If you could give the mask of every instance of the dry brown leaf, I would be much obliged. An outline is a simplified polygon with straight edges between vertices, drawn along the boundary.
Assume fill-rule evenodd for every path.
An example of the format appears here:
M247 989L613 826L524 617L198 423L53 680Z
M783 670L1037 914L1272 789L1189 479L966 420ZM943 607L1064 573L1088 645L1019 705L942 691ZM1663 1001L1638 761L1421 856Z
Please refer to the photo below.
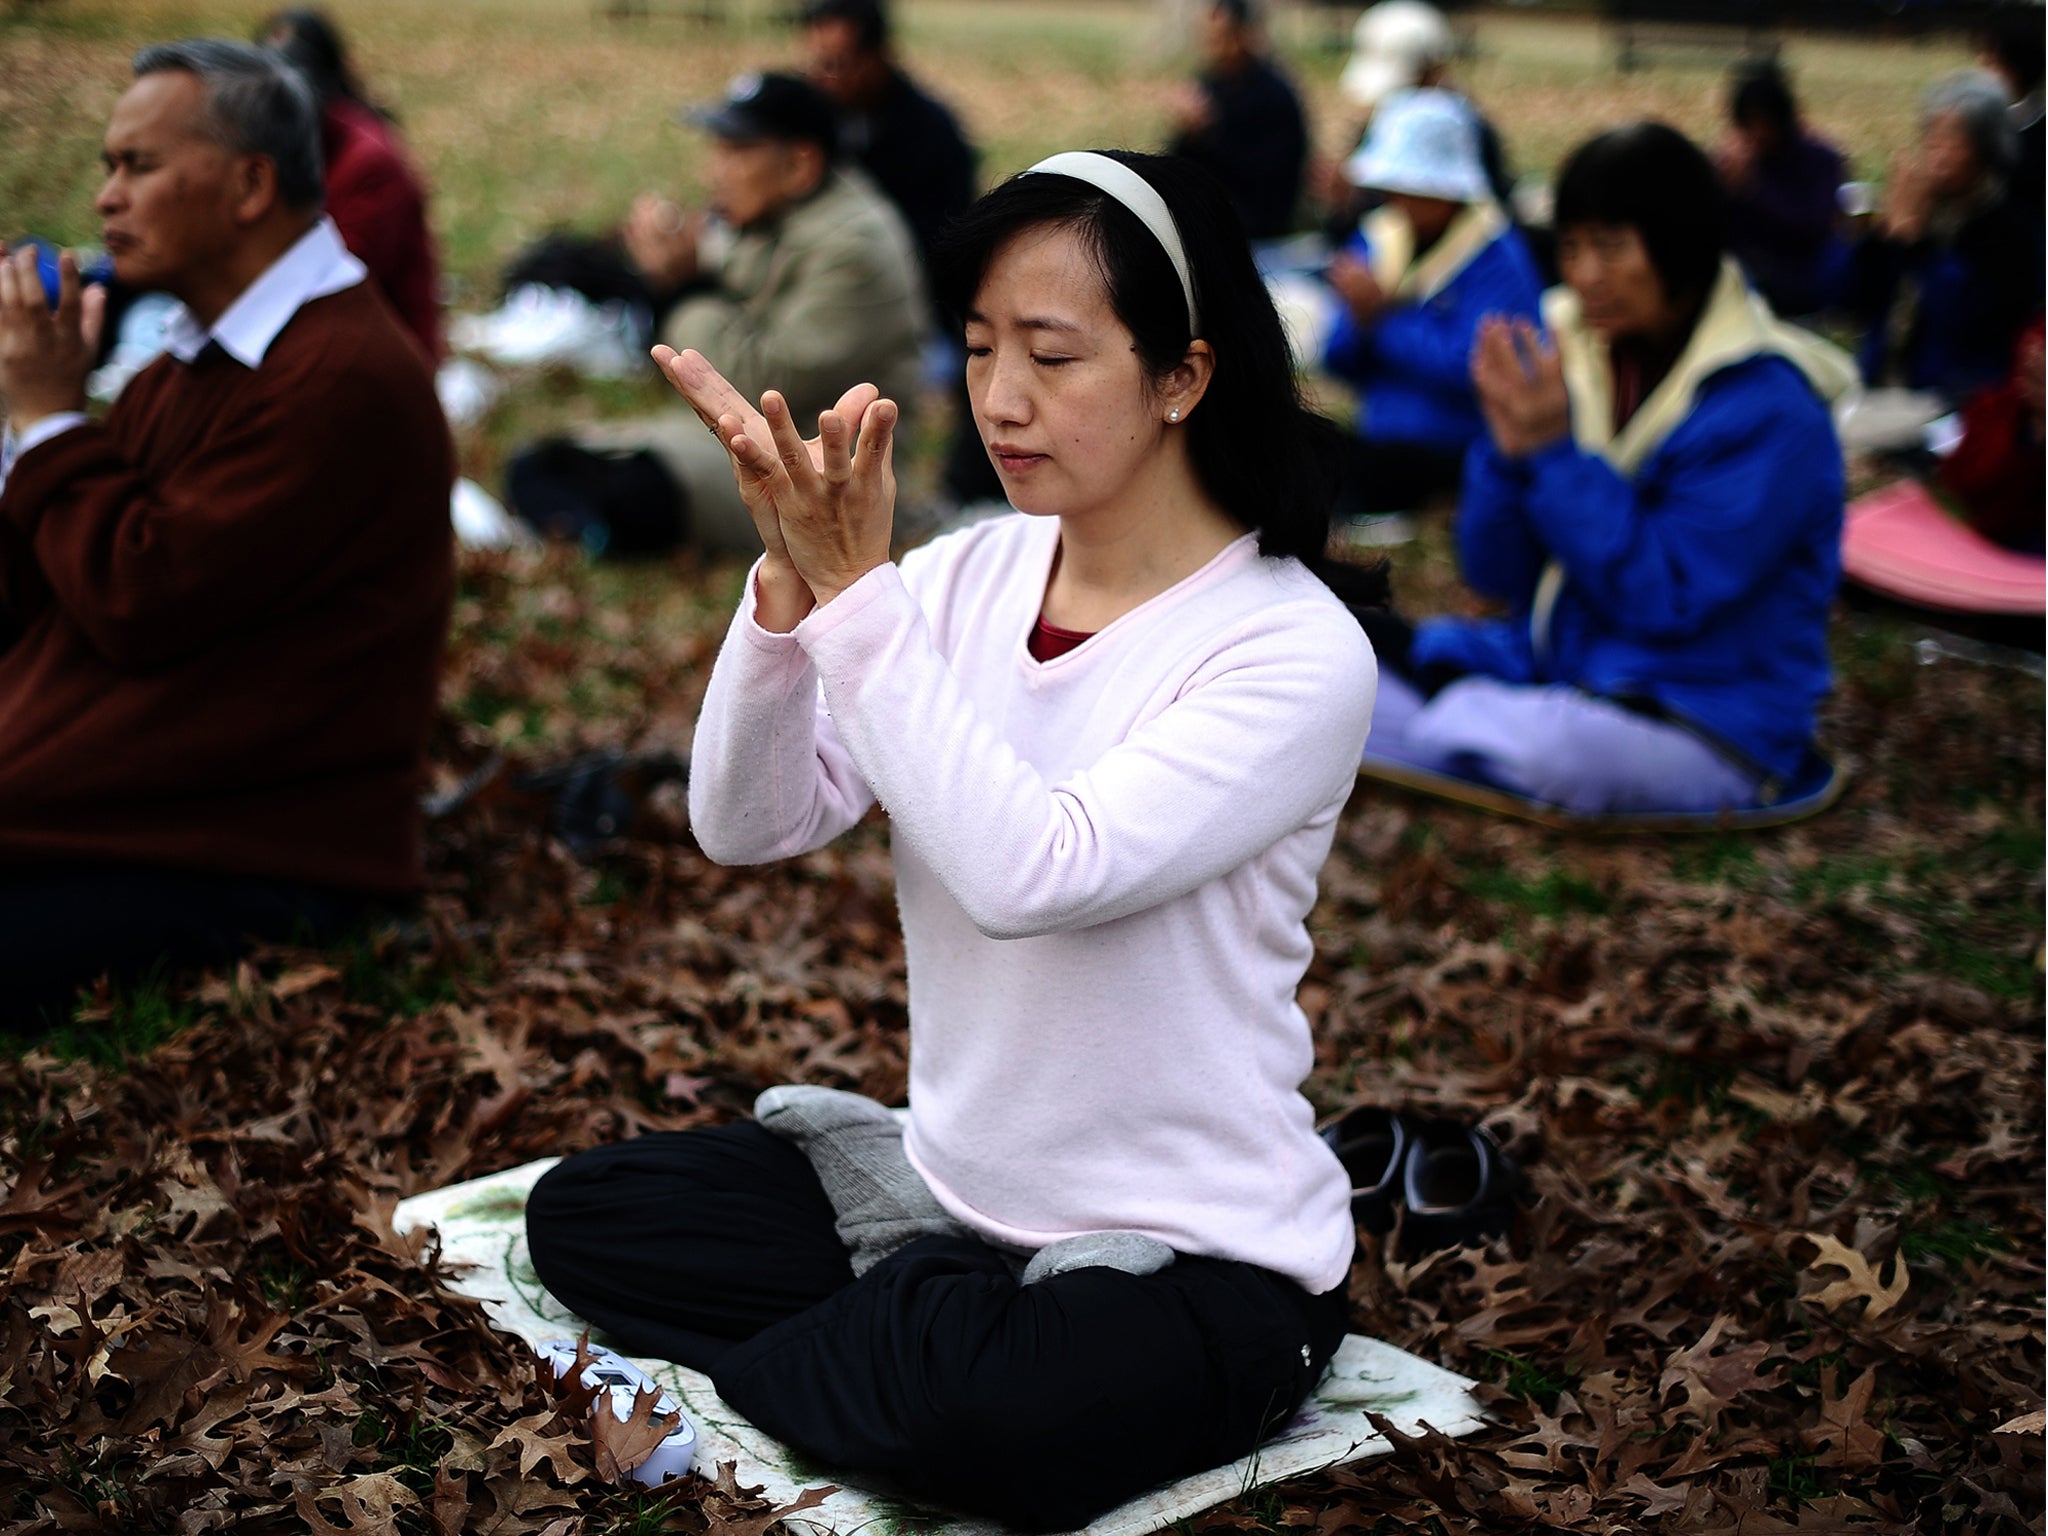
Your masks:
M1909 1272L1903 1257L1894 1257L1890 1265L1890 1279L1883 1279L1861 1252L1823 1233L1800 1234L1818 1248L1817 1256L1807 1264L1809 1270L1835 1266L1847 1272L1845 1278L1834 1281L1816 1291L1813 1299L1832 1310L1860 1298L1868 1303L1862 1317L1868 1323L1888 1311L1905 1297L1909 1284Z

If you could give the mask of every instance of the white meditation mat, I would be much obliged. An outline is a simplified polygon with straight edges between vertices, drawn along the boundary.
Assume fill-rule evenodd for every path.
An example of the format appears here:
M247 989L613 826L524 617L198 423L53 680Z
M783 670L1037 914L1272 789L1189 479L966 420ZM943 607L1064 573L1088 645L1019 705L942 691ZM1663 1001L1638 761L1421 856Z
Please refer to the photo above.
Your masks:
M1393 1446L1366 1421L1366 1409L1381 1414L1411 1433L1425 1424L1456 1438L1483 1427L1483 1412L1466 1379L1382 1342L1350 1334L1343 1342L1322 1382L1281 1433L1240 1461L1155 1489L1103 1516L1086 1528L1092 1536L1140 1536L1262 1486L1315 1470L1386 1454ZM533 1344L580 1335L585 1326L540 1285L529 1260L522 1217L528 1190L557 1159L545 1159L414 1197L397 1206L394 1225L401 1232L424 1226L437 1228L452 1290L480 1300L499 1327ZM930 1536L995 1536L1003 1527L931 1508L816 1465L754 1427L721 1401L707 1376L669 1362L639 1358L636 1363L681 1404L697 1431L696 1467L707 1472L730 1460L741 1486L763 1485L765 1498L785 1506L809 1488L837 1485L840 1491L787 1523L834 1536L911 1525Z

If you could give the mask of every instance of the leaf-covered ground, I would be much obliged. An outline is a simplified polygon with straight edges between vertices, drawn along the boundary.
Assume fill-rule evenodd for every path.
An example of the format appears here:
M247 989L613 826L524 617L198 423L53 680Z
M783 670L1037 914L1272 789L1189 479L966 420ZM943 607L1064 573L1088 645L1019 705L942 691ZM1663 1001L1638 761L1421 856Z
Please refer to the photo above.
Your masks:
M1510 1241L1422 1258L1367 1238L1354 1273L1355 1325L1479 1379L1501 1425L1468 1441L1403 1440L1395 1457L1240 1500L1197 1527L1471 1531L2040 1531L2042 1527L2042 688L2025 675L1917 653L1898 626L1843 619L1827 739L1858 773L1846 803L1808 826L1748 837L1610 841L1569 838L1362 787L1344 818L1314 923L1319 951L1304 997L1317 1026L1319 1108L1376 1102L1486 1116L1529 1165L1538 1197ZM776 1514L726 1478L667 1501L607 1491L579 1405L552 1400L523 1350L443 1286L431 1246L392 1235L389 1210L403 1195L600 1140L738 1115L765 1083L804 1078L897 1099L905 1088L903 963L882 824L780 868L721 870L693 850L675 787L655 791L632 834L579 863L549 833L549 806L503 776L431 830L432 892L422 917L331 950L266 952L234 973L111 994L53 1042L0 1066L0 1518L6 1531L763 1531ZM555 556L467 560L437 760L449 785L500 749L529 762L597 744L682 745L738 571L598 570ZM1435 539L1403 557L1410 589L1445 586Z
M1754 836L1594 842L1362 788L1345 817L1315 921L1319 955L1303 997L1318 1026L1317 1107L1373 1102L1486 1116L1529 1166L1538 1198L1509 1241L1429 1259L1368 1239L1354 1275L1355 1325L1482 1381L1500 1427L1247 1498L1194 1524L1277 1531L2043 1531L2042 685L1922 648L1898 624L1843 618L1825 741L1857 774L1847 801L1808 826ZM629 837L580 862L551 837L546 799L510 788L510 771L430 830L433 887L422 914L331 950L266 952L238 971L110 995L40 1049L0 1056L0 1532L764 1532L778 1514L725 1478L666 1501L609 1491L579 1403L551 1398L524 1352L442 1285L431 1248L392 1235L388 1213L405 1194L610 1138L738 1115L765 1083L798 1078L902 1095L904 989L884 826L868 824L832 850L773 870L721 871L693 851L675 787L660 789ZM669 112L789 53L767 0L744 0L740 28L598 24L584 0L353 0L341 13L374 90L397 107L430 180L451 277L479 301L510 254L553 221L602 222L643 185L688 192L699 171ZM684 747L738 570L597 570L554 556L466 561L435 756L444 790L501 751L516 768L599 747ZM1078 143L1157 141L1173 61L1139 0L898 0L912 64L960 109L996 176ZM98 134L138 42L205 30L246 36L267 7L242 0L62 0L0 11L0 229L89 240ZM1711 55L1620 78L1595 24L1517 9L1482 13L1463 73L1526 167L1542 169L1595 127L1646 112L1713 134L1724 62ZM1963 51L1872 36L1788 41L1811 116L1871 175L1911 136L1913 95ZM463 450L466 471L494 486L504 446L574 418L641 409L648 389L522 381ZM1326 152L1345 147L1337 54L1283 28ZM1417 613L1460 602L1438 528L1397 558L1396 590Z

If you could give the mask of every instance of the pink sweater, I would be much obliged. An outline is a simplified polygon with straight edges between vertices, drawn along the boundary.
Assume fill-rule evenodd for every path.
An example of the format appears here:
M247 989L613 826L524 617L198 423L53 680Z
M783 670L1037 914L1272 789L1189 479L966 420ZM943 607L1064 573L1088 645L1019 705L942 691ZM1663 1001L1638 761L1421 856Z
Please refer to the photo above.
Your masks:
M784 637L755 623L751 579L708 686L693 753L690 812L702 848L721 863L763 862L819 848L879 801L891 818L912 1019L907 1153L947 1210L994 1244L1029 1251L1081 1232L1122 1229L1152 1234L1180 1252L1253 1262L1322 1293L1344 1279L1354 1244L1346 1175L1319 1138L1300 1086L1314 1062L1311 1033L1294 995L1313 952L1305 921L1370 722L1377 674L1368 642L1340 603L1299 562L1261 558L1252 534L1066 655L1040 664L1026 652L1058 540L1057 521L1012 515L951 535L871 573Z

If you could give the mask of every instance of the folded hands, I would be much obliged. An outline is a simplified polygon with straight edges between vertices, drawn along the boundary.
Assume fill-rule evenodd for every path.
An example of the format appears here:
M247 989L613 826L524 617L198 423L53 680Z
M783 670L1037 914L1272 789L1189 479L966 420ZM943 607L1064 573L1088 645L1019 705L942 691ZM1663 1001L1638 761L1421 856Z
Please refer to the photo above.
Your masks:
M771 389L756 408L696 351L656 346L652 356L678 392L727 449L741 496L763 541L765 557L757 583L756 614L764 628L787 632L815 606L825 605L869 571L889 560L895 491L893 447L899 407L868 383L856 385L820 417L817 437L803 439L784 398Z

